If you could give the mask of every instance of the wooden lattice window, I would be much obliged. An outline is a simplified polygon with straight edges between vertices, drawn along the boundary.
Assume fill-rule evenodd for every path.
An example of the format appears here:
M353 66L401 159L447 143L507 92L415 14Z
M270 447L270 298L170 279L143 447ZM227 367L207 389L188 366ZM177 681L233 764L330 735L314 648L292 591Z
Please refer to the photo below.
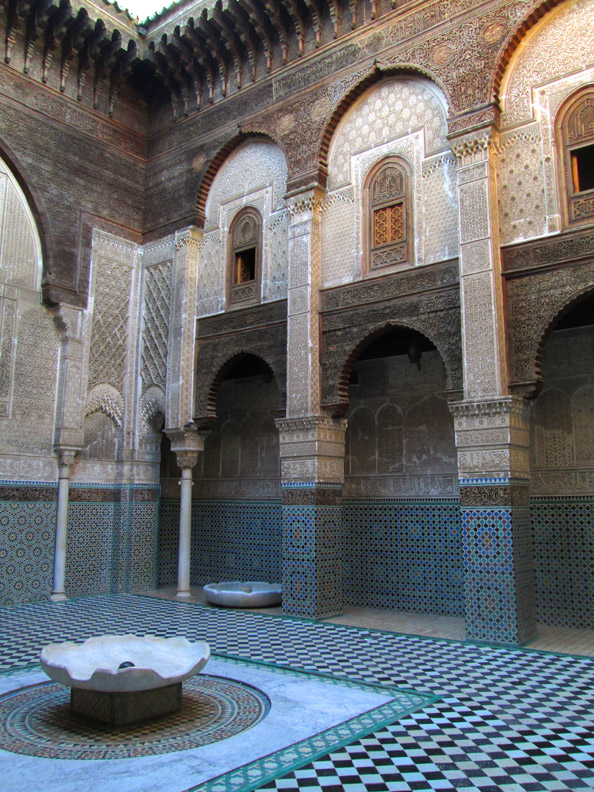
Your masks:
M401 158L391 157L377 164L368 177L364 193L365 199L364 215L367 228L366 259L365 271L369 274L411 264L411 222L410 179L408 167Z
M557 118L557 139L559 150L561 197L565 226L573 226L594 223L594 86L588 86L572 96L561 109Z
M229 235L230 240L229 253L228 299L229 308L259 302L260 298L261 218L257 210L251 207L240 210L231 223Z

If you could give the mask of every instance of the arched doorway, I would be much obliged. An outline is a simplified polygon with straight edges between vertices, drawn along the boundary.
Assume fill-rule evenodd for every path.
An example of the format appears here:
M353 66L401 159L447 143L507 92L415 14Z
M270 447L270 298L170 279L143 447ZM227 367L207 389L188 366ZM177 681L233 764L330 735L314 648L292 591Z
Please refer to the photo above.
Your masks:
M343 498L343 519L345 534L345 565L344 598L347 605L388 608L425 613L464 615L462 553L454 428L445 393L446 373L442 359L432 342L420 333L405 327L390 327L366 345L353 365L350 384Z
M559 320L544 346L541 359L542 389L532 407L531 436L532 515L537 601L537 621L544 624L594 629L594 294L590 293Z
M276 379L267 363L255 354L240 354L224 367L216 402L217 420L205 441L204 450L194 474L192 525L192 580L194 584L236 579L277 581L281 580L281 524L279 443L275 420L280 415L281 395Z

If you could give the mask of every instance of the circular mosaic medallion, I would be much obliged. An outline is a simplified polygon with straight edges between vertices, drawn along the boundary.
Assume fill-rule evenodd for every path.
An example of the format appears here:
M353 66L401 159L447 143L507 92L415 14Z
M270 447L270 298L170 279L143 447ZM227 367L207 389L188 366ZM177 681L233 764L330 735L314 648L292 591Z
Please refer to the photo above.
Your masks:
M119 759L154 755L184 750L216 742L251 728L266 716L270 705L264 693L239 681L200 674L186 681L183 686L182 711L155 720L121 727L98 723L70 711L70 689L56 683L41 683L0 697L0 748L11 752L47 758L74 759Z

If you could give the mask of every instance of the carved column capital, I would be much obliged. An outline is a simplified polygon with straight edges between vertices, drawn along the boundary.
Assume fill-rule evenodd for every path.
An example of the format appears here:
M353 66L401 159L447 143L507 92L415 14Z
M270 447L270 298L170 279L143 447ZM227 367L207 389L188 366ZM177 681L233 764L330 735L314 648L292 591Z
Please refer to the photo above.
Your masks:
M80 449L76 448L64 448L56 447L55 450L58 455L58 462L60 478L65 477L69 478L70 474L70 470L76 461L76 455Z
M185 248L189 250L197 250L203 235L203 230L195 226L190 226L175 233L175 245L177 252Z
M494 154L498 154L500 137L498 126L494 120L486 124L477 127L470 130L448 135L451 149L458 160L459 167L463 167L487 160Z
M285 197L287 210L288 211L291 223L302 222L313 219L311 218L320 211L326 192L325 188L319 185L314 186L288 193Z
M198 432L196 426L187 426L180 428L169 428L164 430L171 442L171 449L176 455L177 463L180 468L191 468L195 466L198 460L198 454L203 450L205 437L208 432L202 431Z
M501 398L459 402L450 405L454 420L460 480L490 478L488 479L528 480L530 476L529 455L529 406L524 399L513 396L506 396Z
M347 423L346 419L335 419L324 416L307 416L298 418L278 419L276 423L279 433L283 482L297 482L342 484L344 477L344 453L345 435Z

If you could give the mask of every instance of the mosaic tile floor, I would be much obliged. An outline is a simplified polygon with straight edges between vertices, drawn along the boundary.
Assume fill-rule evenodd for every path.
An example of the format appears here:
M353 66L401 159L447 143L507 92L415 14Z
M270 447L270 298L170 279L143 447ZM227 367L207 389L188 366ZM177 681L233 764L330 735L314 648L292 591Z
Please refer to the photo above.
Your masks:
M394 634L329 623L273 617L257 613L228 611L128 594L75 600L58 606L44 603L8 609L0 614L0 670L9 673L33 666L39 647L50 640L82 639L98 632L119 631L151 632L163 636L180 635L209 642L214 652L269 662L384 685L391 685L441 697L437 701L258 788L264 790L323 790L327 792L402 792L463 789L484 792L553 791L594 789L594 658L480 646L455 641ZM196 789L188 776L187 789Z

